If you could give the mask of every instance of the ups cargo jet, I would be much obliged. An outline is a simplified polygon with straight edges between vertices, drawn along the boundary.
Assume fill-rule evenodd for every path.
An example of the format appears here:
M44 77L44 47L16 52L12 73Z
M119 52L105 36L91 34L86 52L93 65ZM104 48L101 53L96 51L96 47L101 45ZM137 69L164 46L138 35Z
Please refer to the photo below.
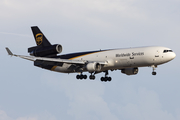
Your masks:
M127 75L136 75L138 72L138 67L152 67L153 69L152 75L156 75L155 68L159 65L166 63L172 60L176 57L176 55L171 49L164 47L155 46L145 47L130 48L120 49L112 49L104 50L90 51L74 53L67 54L61 55L56 55L62 52L62 46L59 44L52 45L46 38L44 35L37 26L33 26L35 27L31 27L37 46L32 47L28 48L28 52L29 52L31 56L17 55L13 54L7 47L6 49L9 55L14 56L33 61L35 66L43 68L49 70L64 73L80 73L75 77L78 79L87 79L87 75L83 74L83 72L89 72L90 74L89 79L94 80L96 74L103 72L105 73L105 77L101 77L101 81L111 81L111 77L108 77L108 71L121 70L121 72Z

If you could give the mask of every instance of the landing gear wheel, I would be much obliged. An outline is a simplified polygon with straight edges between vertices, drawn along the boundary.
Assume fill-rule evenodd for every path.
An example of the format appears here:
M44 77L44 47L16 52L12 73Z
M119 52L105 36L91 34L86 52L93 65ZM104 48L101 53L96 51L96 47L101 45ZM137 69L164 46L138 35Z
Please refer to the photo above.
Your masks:
M85 78L83 79L87 79L87 75L82 76Z
M156 72L152 72L152 75L156 75L157 73Z
M103 82L104 81L104 77L101 77L101 81Z
M93 80L95 80L95 76L93 76Z
M105 77L105 82L109 81L108 80L108 77Z
M80 75L80 79L82 80L84 78L83 75Z
M110 77L108 77L108 81L111 81L113 79Z
M95 78L95 76L94 75L90 75L89 78L89 79L94 80Z
M90 74L89 79L92 79L92 75L91 76Z
M76 78L79 79L80 79L80 75L77 75Z

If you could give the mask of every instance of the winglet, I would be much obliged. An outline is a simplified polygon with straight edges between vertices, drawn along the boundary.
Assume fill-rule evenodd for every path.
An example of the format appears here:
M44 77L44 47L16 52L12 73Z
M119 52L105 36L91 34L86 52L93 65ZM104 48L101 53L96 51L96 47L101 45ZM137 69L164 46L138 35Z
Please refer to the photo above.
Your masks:
M13 53L9 50L10 49L6 47L6 49L9 55L13 56Z

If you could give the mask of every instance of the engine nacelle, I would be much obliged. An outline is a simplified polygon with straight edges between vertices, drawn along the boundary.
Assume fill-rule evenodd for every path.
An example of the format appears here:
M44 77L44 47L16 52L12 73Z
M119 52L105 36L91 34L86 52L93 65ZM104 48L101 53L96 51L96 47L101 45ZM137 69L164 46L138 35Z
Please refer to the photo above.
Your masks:
M129 75L136 75L138 72L138 68L125 68L127 69L123 69L120 71L124 74Z
M95 63L89 63L86 65L86 69L90 72L100 71L101 69L101 65L99 63L93 62Z
M32 48L34 47L28 49L28 52L30 52L30 55L35 56L41 57L45 56L54 55L58 54L62 52L62 46L58 44L55 44L55 45L43 47L36 47ZM34 49L31 51L29 50Z

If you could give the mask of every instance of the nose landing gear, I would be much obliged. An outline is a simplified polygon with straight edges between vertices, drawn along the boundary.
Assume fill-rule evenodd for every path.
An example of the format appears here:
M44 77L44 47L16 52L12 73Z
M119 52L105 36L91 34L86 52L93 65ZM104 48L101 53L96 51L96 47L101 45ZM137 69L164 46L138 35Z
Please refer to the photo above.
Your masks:
M152 75L156 75L158 73L155 72L155 68L157 68L157 66L153 65L151 66L153 69Z
M157 73L156 72L152 72L152 75L156 75Z

